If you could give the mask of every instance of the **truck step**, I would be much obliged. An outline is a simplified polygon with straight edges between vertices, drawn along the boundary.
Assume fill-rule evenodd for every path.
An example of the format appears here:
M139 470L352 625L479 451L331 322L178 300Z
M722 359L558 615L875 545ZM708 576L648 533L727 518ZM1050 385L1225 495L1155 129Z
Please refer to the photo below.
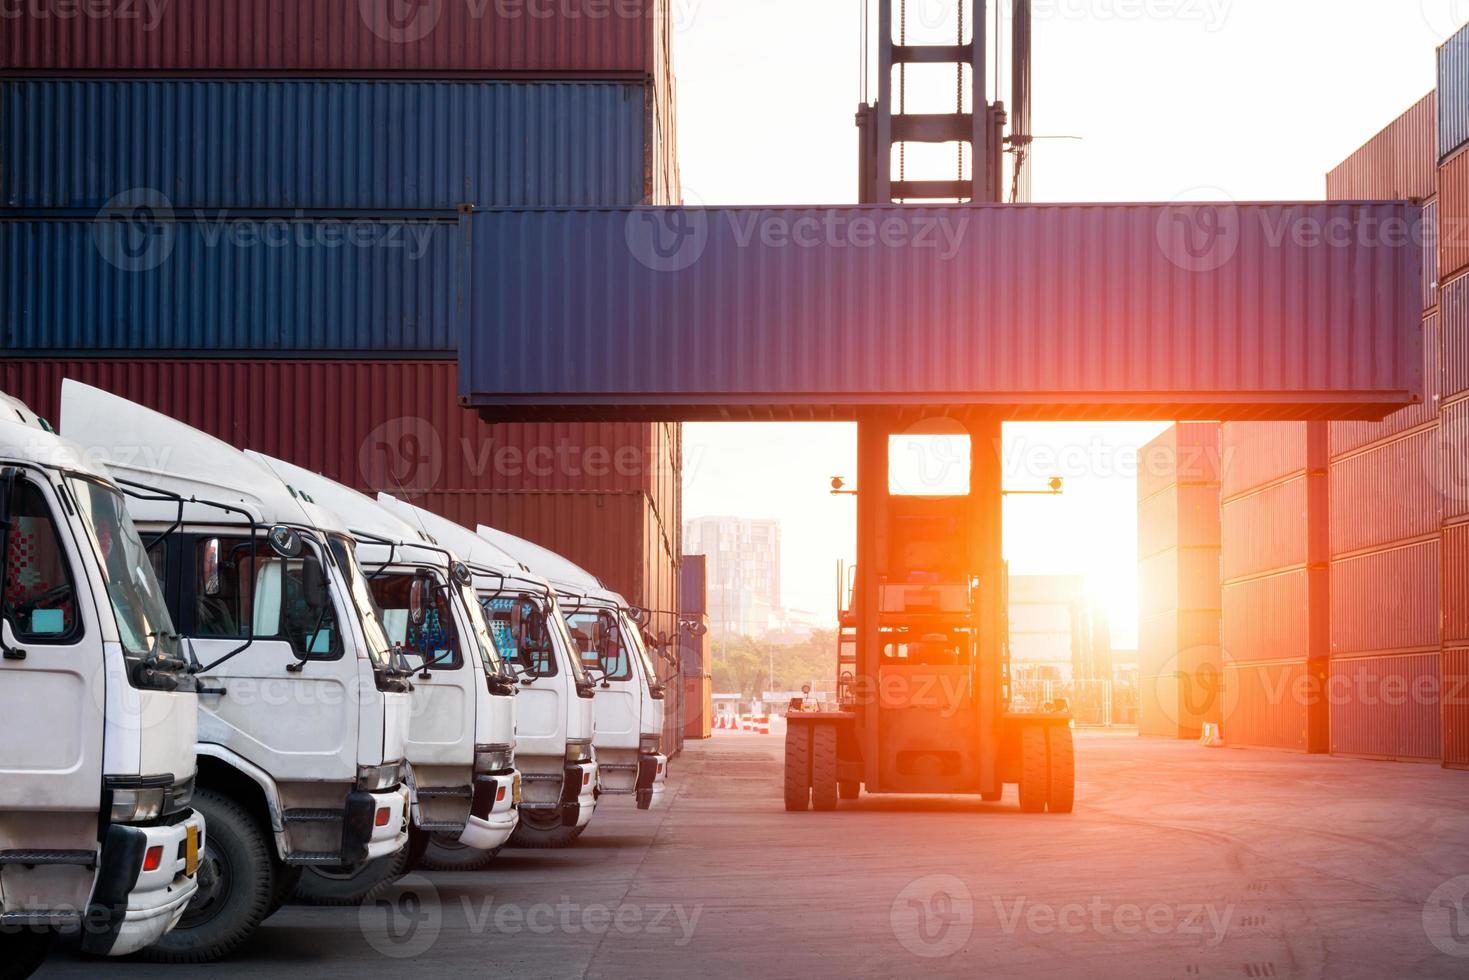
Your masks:
M467 825L463 822L443 821L425 821L416 825L421 832L436 834L462 834L465 830Z
M554 782L559 783L563 781L564 775L560 773L551 774L541 773L522 773L522 782Z
M0 851L0 866L11 865L34 866L50 865L73 866L82 867L90 870L96 867L96 852L85 850L36 850L12 850Z
M473 799L473 788L469 786L456 786L452 787L419 787L416 794L420 800L427 799Z
M623 764L599 763L599 769L603 771L629 771L636 772L638 768L638 764Z
M535 803L521 802L518 808L523 811L553 811L561 809L562 804L558 802L554 803Z
M0 928L8 930L16 930L24 928L65 927L80 922L82 915L81 911L67 910L32 910L0 913Z
M343 864L341 853L329 852L297 852L289 855L285 858L285 863L290 866L339 866Z
M296 808L283 811L283 821L288 824L297 823L342 823L344 819L343 811L335 809L313 808Z

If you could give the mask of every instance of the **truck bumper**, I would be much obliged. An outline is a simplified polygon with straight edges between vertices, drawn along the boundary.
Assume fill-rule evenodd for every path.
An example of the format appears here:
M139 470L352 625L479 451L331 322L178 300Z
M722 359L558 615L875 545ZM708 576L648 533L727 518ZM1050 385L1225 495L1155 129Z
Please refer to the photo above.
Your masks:
M409 826L410 796L407 786L401 786L396 789L372 793L357 791L348 796L342 847L343 863L349 866L389 856L398 852L407 844Z
M668 760L666 756L661 754L643 754L639 758L636 792L637 809L648 810L659 806L663 799L668 773Z
M192 809L184 819L170 826L150 827L112 826L108 828L91 905L83 925L81 948L92 955L125 956L155 944L175 926L198 889L197 874L199 857L203 852L206 828L202 816ZM148 870L151 855L160 855L154 868Z
M518 806L521 776L517 769L506 772L476 776L471 814L459 843L480 850L492 850L504 845L518 824L519 820Z
M562 799L563 827L585 827L590 823L595 809L598 783L598 768L595 761L566 765Z

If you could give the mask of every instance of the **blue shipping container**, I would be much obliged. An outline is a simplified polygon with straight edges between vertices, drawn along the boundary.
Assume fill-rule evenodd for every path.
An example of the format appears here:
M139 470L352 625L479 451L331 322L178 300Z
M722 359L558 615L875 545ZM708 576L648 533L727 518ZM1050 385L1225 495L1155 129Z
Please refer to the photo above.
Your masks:
M1469 26L1466 26L1438 49L1438 148L1440 163L1469 141Z
M0 203L17 208L100 208L118 194L145 188L159 193L176 208L452 209L461 205L520 206L636 205L645 201L648 170L644 86L571 81L536 83L337 80L32 80L0 80Z
M458 214L439 219L269 218L215 222L173 220L141 200L133 211L91 219L0 219L0 348L12 355L158 354L162 353L339 356L369 352L374 356L451 356L456 347L467 243Z

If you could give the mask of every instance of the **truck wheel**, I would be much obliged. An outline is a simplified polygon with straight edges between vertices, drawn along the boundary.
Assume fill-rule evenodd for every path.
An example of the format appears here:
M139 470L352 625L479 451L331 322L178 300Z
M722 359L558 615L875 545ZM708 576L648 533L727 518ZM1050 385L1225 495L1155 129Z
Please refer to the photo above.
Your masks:
M837 808L839 795L837 748L837 728L830 724L815 725L812 732L812 788L811 793L813 810L823 812L833 811Z
M371 861L351 872L317 867L304 868L294 895L303 904L321 907L344 907L361 905L387 891L408 870L409 850L407 846L394 854Z
M303 870L299 867L279 866L277 870L275 888L267 915L267 919L275 914L291 900L300 882Z
M469 872L481 870L490 865L500 849L482 850L469 847L461 843L457 836L446 834L435 834L430 837L427 848L419 865L423 870L442 872Z
M1074 808L1075 770L1073 733L1069 726L1054 726L1049 728L1047 733L1049 752L1049 790L1047 803L1050 813L1070 814Z
M811 757L811 736L812 726L808 724L788 724L785 746L784 783L784 797L785 809L790 812L804 812L810 807L812 778Z
M0 980L23 980L36 972L41 966L55 943L57 934L54 929L36 929L25 928L13 932L9 931L0 932L0 968Z
M1021 777L1019 785L1019 801L1021 812L1040 813L1045 811L1049 793L1049 768L1047 754L1047 740L1045 728L1037 726L1026 726L1021 733Z
M860 782L855 780L839 781L839 797L843 800L855 800L859 798L861 786Z
M193 805L205 819L207 830L199 874L199 892L186 909L177 927L144 953L146 960L163 963L210 963L229 956L249 940L271 909L278 870L273 847L255 819L231 798L208 790L197 790Z
M507 842L507 847L529 849L551 849L564 848L573 844L582 833L583 828L563 826L559 811L548 817L522 811L518 825Z

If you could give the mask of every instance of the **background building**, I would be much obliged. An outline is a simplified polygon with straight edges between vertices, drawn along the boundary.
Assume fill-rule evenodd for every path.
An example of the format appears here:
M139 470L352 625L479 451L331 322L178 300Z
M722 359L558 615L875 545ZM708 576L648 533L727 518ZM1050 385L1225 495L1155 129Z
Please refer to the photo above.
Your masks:
M707 604L711 634L717 639L741 636L763 637L780 623L782 610L780 580L780 523L776 520L729 517L700 517L689 521L684 530L685 554L705 556L707 561Z

